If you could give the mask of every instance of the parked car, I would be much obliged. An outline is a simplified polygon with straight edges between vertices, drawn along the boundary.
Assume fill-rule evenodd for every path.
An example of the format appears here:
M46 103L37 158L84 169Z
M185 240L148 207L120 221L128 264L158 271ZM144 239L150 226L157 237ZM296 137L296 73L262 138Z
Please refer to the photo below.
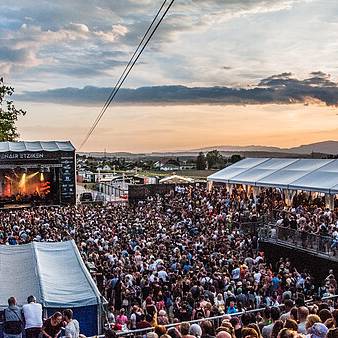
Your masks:
M80 196L80 202L92 202L93 200L93 196L91 192L83 192L85 193L81 193Z

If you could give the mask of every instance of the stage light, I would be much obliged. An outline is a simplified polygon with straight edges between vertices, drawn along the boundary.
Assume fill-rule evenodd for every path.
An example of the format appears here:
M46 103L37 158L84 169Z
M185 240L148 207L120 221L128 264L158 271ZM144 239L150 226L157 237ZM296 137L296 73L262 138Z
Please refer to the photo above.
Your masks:
M39 172L35 172L35 173L30 174L26 176L26 181L28 181L28 180L33 178L34 177L39 174Z
M41 171L40 176L40 182L43 182L45 180L44 175Z
M25 192L26 188L26 173L23 173L21 178L19 182L19 188L23 191L21 192Z

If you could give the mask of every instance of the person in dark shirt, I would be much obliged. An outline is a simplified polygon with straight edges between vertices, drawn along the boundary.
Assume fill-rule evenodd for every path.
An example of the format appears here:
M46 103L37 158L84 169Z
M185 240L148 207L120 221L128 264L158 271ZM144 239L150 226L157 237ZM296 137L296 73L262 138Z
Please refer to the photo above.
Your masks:
M54 314L45 321L43 326L42 329L43 337L46 338L56 338L60 333L62 326L62 321L63 317L61 313L59 312L55 312Z
M141 314L140 319L140 321L136 324L136 328L138 329L142 329L152 327L152 326L149 321L146 320L146 316L143 314Z

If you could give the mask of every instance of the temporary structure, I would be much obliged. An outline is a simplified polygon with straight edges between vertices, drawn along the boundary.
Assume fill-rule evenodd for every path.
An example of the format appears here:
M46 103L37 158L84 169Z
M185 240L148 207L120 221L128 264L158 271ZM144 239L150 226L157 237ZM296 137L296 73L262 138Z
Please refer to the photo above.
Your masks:
M193 183L194 181L193 179L176 175L171 175L173 176L166 177L160 180L159 183L174 184Z
M239 184L262 187L275 187L283 189L311 191L334 195L338 193L338 160L322 159L293 159L271 158L247 158L209 176L207 181L235 184Z
M74 241L56 243L46 242L35 242L23 245L0 245L0 308L7 307L7 299L11 296L15 296L19 305L23 305L29 295L34 295L39 303L41 303L47 315L51 315L55 311L70 307L74 311L74 316L80 323L81 332L88 336L97 335L101 330L101 314L104 301L82 259Z

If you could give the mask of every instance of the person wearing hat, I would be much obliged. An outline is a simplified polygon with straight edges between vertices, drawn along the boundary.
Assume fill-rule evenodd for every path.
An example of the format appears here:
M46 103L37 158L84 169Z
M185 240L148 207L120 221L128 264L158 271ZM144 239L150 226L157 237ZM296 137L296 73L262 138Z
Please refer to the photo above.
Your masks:
M157 321L158 321L158 325L168 325L169 323L169 321L166 311L162 309L162 310L159 311Z
M315 323L311 328L309 333L311 334L307 335L310 338L325 338L329 330L328 329L324 324L320 323Z
M196 324L192 324L189 329L189 334L195 336L196 338L200 338L202 335L202 330L200 326L201 325Z

